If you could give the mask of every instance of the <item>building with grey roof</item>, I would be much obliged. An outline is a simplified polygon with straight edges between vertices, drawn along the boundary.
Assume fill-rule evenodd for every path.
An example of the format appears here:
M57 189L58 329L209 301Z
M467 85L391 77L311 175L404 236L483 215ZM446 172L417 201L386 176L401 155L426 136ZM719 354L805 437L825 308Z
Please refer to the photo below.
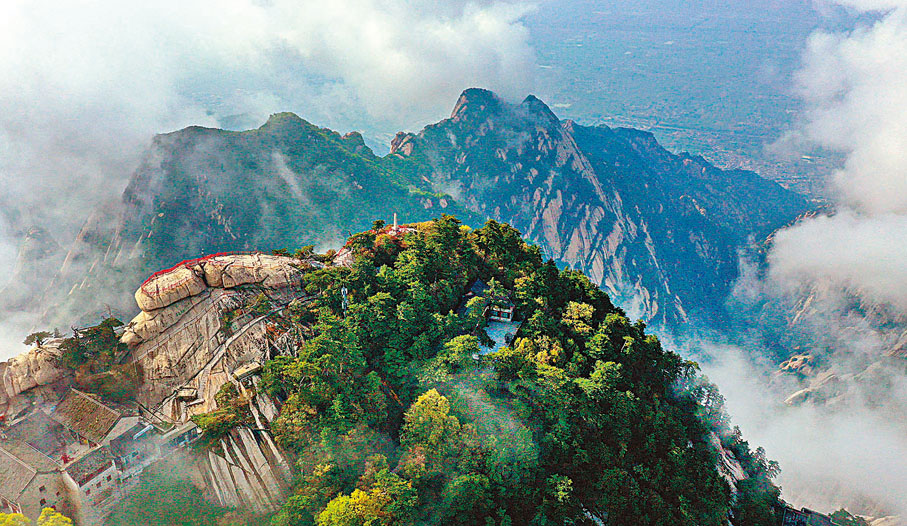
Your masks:
M72 513L75 508L75 487L58 462L27 443L10 437L3 433L0 437L0 512L11 513L20 513L36 518L44 507L53 507L64 513Z
M57 422L93 445L101 444L122 416L119 412L105 405L94 397L72 388L67 395L57 406L50 417Z

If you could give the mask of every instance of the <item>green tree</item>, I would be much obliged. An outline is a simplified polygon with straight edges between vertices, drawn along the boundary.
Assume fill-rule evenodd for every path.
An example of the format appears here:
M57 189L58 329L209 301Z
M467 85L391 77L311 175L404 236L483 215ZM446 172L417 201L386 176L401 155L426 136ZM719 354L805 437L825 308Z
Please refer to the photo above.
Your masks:
M38 331L28 335L23 342L25 346L30 346L35 344L39 347L41 347L46 339L52 336L51 332L45 331Z
M318 526L393 526L410 524L417 501L417 494L410 483L393 474L384 470L377 475L377 481L366 491L356 489L349 495L341 495L330 501L322 512L318 515L317 522Z
M470 473L455 477L446 484L441 495L442 516L445 523L451 524L483 526L495 510L494 494L488 477L482 474Z
M567 305L563 318L563 321L572 332L578 336L584 337L589 336L593 333L593 329L592 324L594 312L594 307L588 304L571 301Z
M353 266L310 269L305 275L306 290L315 297L309 306L291 308L283 321L294 324L305 340L293 357L281 356L266 364L262 389L285 402L271 427L276 439L298 459L299 477L292 496L272 524L415 524L586 524L588 513L614 524L706 526L762 524L779 493L771 481L778 467L729 428L720 393L698 377L697 366L663 347L642 323L629 320L582 272L560 269L507 225L494 222L472 231L446 215L403 236L369 233L353 236L346 247L356 254ZM488 296L512 298L523 321L515 342L480 362L493 370L473 369L487 297L466 305L467 316L454 315L470 282L480 276L492 286ZM740 460L751 482L742 482L733 516L730 489L717 470L711 432L722 436L722 444ZM447 397L430 385L452 386Z
M71 519L51 508L43 508L41 513L37 521L37 526L70 526L74 523Z
M456 374L474 367L475 363L475 356L481 351L478 339L475 335L460 335L444 343L441 349L432 362L431 367L434 371L435 376L445 376L448 374Z
M421 446L437 451L456 438L461 426L456 416L451 415L451 408L449 400L435 389L431 389L420 396L405 414L403 426L401 432L401 443L404 447Z
M32 523L25 515L17 513L10 514L0 513L0 526L31 526Z
M736 482L738 493L734 510L734 526L775 526L781 519L775 515L775 507L781 492L767 481L751 478Z
M869 523L865 520L859 517L853 515L844 509L839 509L830 515L831 520L836 524L840 526L869 526Z

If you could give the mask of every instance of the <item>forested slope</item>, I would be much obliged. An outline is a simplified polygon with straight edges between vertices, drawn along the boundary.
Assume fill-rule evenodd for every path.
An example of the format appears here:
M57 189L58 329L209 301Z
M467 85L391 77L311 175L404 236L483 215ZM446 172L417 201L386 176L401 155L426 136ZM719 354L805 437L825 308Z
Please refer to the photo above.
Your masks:
M509 226L491 222L475 231L446 216L401 235L380 227L351 237L346 246L356 257L351 266L330 266L307 273L307 290L318 295L317 301L291 310L287 317L308 335L295 356L279 356L265 365L263 389L285 403L271 430L276 439L295 459L300 474L293 494L272 521L273 525L432 524L568 524L679 525L772 524L779 491L769 481L776 467L729 429L715 389L698 376L696 365L665 349L641 322L633 323L581 272L559 269ZM523 324L512 345L477 360L486 304L501 295L511 295ZM743 463L747 478L732 486L718 469L713 430L721 434L724 447ZM471 300L462 314L455 313L466 290L476 277L488 281L493 292ZM227 413L198 419L208 434L221 432Z

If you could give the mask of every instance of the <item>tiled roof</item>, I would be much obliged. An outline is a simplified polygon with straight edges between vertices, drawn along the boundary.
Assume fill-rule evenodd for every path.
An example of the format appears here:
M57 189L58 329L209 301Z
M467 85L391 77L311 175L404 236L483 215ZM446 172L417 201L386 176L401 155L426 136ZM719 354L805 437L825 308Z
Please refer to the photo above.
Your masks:
M21 494L36 474L36 470L28 465L0 445L0 496L12 501L17 501Z
M487 284L481 279L477 279L471 286L467 294L474 296L482 296L488 288Z
M68 466L66 470L79 486L83 485L93 477L97 473L103 470L113 462L113 457L108 447L104 446L92 451L80 459Z
M37 472L49 472L58 470L60 466L56 462L55 460L26 443L20 440L6 438L8 439L0 440L0 447L8 453L14 456L21 462Z
M134 449L136 444L141 444L153 440L153 431L147 431L140 437L136 439L133 437L146 429L146 424L138 423L127 431L122 434L118 437L110 441L110 447L111 453L117 457L123 457L127 455Z
M43 411L37 410L26 418L5 430L8 437L27 443L42 453L52 458L58 458L65 452L67 441L66 430L62 425L54 421Z
M92 397L72 388L69 393L50 416L56 421L85 438L95 443L101 443L122 415L120 413L106 406Z

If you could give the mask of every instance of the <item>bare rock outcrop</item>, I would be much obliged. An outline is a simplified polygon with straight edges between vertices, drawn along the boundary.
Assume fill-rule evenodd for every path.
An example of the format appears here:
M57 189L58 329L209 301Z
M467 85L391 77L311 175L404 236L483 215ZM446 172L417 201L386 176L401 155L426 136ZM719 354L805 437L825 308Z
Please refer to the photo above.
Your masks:
M231 254L229 255L215 255L183 262L172 268L155 274L143 283L135 293L136 302L142 311L149 312L164 308L183 299L200 294L209 287L224 288L228 289L249 284L259 284L265 287L277 288L300 283L303 263L293 258L261 254Z
M67 370L61 367L58 363L61 352L59 348L60 339L54 339L43 344L0 364L0 413L4 413L16 398L31 389L52 384L63 378L68 374Z
M728 483L735 494L737 491L737 484L748 477L742 465L732 452L724 448L719 437L715 432L710 433L710 441L713 447L718 454L717 465L718 470Z
M233 371L245 364L267 360L272 337L280 333L268 315L281 310L292 301L305 295L302 285L304 272L311 265L294 258L261 254L232 254L210 256L184 262L173 268L157 273L143 283L136 293L136 300L142 311L127 325L121 338L130 348L130 358L142 373L144 386L139 396L141 402L167 419L176 422L186 422L192 415L215 409L214 395L222 384L230 380Z
M717 169L699 156L671 153L661 147L651 133L623 128L591 127L560 119L539 99L531 95L519 104L510 104L487 90L468 89L460 96L450 118L429 126L416 135L401 132L393 139L390 158L429 164L420 168L436 191L453 188L458 202L476 213L514 226L540 247L545 255L582 271L607 291L612 300L634 317L669 328L724 316L724 301L739 273L737 250L786 223L808 207L804 199L750 172Z
M232 430L214 447L208 449L199 460L198 466L204 480L206 493L212 497L222 506L249 508L261 513L275 510L282 504L289 489L292 476L290 465L280 450L267 432L243 427Z
M207 288L207 284L196 268L188 266L179 266L166 272L153 276L139 287L135 294L136 302L141 310L147 312L161 309L182 299L199 294Z
M809 354L796 354L780 364L779 369L781 372L798 374L805 376L811 376L815 374L815 357Z
M254 425L234 428L191 458L205 495L222 505L249 508L261 513L272 512L280 506L291 486L292 470L288 461L267 430L268 425L279 413L278 405L255 387L260 379L254 374L284 339L295 335L279 322L279 313L294 301L307 301L303 285L304 272L313 265L294 258L259 254L209 255L152 275L136 292L136 301L142 310L125 328L121 339L130 349L130 359L142 376L143 384L137 400L160 419L179 425L188 425L192 417L218 409L216 393L227 383L233 383L247 398Z

